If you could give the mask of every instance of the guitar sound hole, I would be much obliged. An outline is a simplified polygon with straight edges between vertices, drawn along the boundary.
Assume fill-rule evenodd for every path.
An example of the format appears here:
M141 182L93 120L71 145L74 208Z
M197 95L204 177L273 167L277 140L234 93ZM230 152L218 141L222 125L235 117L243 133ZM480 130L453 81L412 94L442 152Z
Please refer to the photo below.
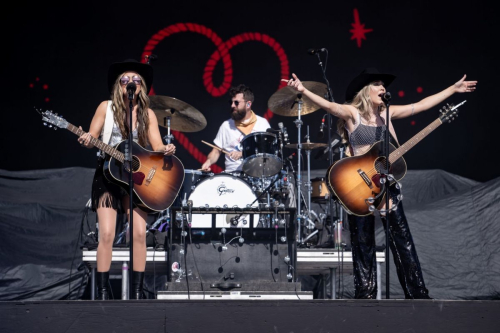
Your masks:
M133 172L137 172L140 168L140 161L137 156L133 156L132 159L132 168ZM130 172L129 164L126 160L124 163L124 168L126 172Z
M375 168L378 174L379 173L385 169L385 161L386 161L385 157L381 157L375 161ZM390 170L390 165L389 168Z

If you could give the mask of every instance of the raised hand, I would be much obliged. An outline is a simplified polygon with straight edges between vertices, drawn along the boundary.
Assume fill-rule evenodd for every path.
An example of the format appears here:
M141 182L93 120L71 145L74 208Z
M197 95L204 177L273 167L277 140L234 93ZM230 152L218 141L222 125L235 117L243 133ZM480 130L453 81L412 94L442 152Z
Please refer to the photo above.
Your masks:
M292 78L288 80L282 79L281 81L287 82L287 85L292 87L296 89L297 91L302 92L306 89L305 88L302 83L294 73L292 73Z
M476 90L476 87L477 81L465 81L466 75L464 75L461 79L454 84L456 92L462 93L467 92L472 92Z

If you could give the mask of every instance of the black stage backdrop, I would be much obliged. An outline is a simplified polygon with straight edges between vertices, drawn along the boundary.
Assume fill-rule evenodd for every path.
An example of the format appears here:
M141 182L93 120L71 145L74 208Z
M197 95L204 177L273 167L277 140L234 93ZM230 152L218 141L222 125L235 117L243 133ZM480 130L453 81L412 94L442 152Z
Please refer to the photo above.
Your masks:
M199 132L177 134L178 155L187 169L198 169L210 149L201 140L212 142L221 123L228 118L227 86L245 83L255 91L254 111L262 116L266 113L268 100L280 86L280 79L295 73L304 81L324 82L317 58L306 53L309 48L326 48L328 52L327 73L335 101L342 103L349 80L368 66L398 75L389 90L393 96L393 104L410 104L450 86L466 73L468 79L480 81L474 94L457 94L445 101L456 104L467 99L455 121L438 129L409 152L406 157L410 169L440 169L479 181L487 181L500 175L498 168L488 167L494 152L495 133L500 117L491 104L499 86L496 75L497 61L492 50L499 29L494 21L494 12L486 2L369 1L313 1L296 3L289 1L254 1L237 5L233 2L157 2L81 3L13 5L5 14L11 19L1 21L4 59L2 63L3 113L1 170L30 170L78 166L95 167L95 151L80 148L74 135L66 131L54 132L44 127L34 108L48 109L63 115L68 121L87 130L98 104L109 97L107 89L107 69L111 63L129 58L141 59L147 48L159 57L152 64L155 70L154 93L177 98L193 106L207 117L208 125ZM395 122L400 142L405 142L438 116L440 105L423 114ZM319 110L303 117L303 136L310 126L311 142L326 142L326 138L318 138L317 134L324 111ZM293 143L298 139L294 118L271 114L270 124L276 129L279 122L285 123ZM326 169L329 162L313 159L312 169ZM224 47L228 51L223 60L215 61ZM218 164L223 167L222 157Z

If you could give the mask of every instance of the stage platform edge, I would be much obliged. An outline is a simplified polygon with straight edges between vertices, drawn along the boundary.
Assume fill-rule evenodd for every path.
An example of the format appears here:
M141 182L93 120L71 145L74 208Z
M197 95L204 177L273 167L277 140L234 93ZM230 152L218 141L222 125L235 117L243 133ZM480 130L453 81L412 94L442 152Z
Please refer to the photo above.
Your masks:
M410 300L388 300L174 300L58 301L0 302L0 332L36 332L40 333L77 332L85 333L92 332L242 332L368 332L479 332L483 333L498 332L500 307L500 301Z

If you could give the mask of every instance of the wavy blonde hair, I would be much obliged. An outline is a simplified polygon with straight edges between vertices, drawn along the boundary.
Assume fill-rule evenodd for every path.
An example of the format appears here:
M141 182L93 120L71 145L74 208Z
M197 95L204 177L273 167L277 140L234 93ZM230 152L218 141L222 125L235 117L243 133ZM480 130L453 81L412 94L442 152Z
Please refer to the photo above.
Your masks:
M142 82L140 86L140 91L137 97L138 98L137 105L137 123L139 144L143 147L146 147L149 143L148 137L149 123L149 116L148 112L150 101L148 96L144 78L140 74L136 74L141 78ZM117 77L113 86L111 95L113 115L115 123L118 125L123 138L127 138L129 134L128 119L125 119L129 106L125 103L121 86L120 79L124 73L123 73Z
M365 86L358 92L350 103L343 103L346 105L351 105L358 109L360 116L368 121L370 120L370 113L372 106L370 95L370 88L375 84L369 84ZM337 131L341 138L343 144L349 144L349 138L348 133L345 127L346 121L340 118L337 121ZM380 105L378 112L380 113L385 110L385 105Z

